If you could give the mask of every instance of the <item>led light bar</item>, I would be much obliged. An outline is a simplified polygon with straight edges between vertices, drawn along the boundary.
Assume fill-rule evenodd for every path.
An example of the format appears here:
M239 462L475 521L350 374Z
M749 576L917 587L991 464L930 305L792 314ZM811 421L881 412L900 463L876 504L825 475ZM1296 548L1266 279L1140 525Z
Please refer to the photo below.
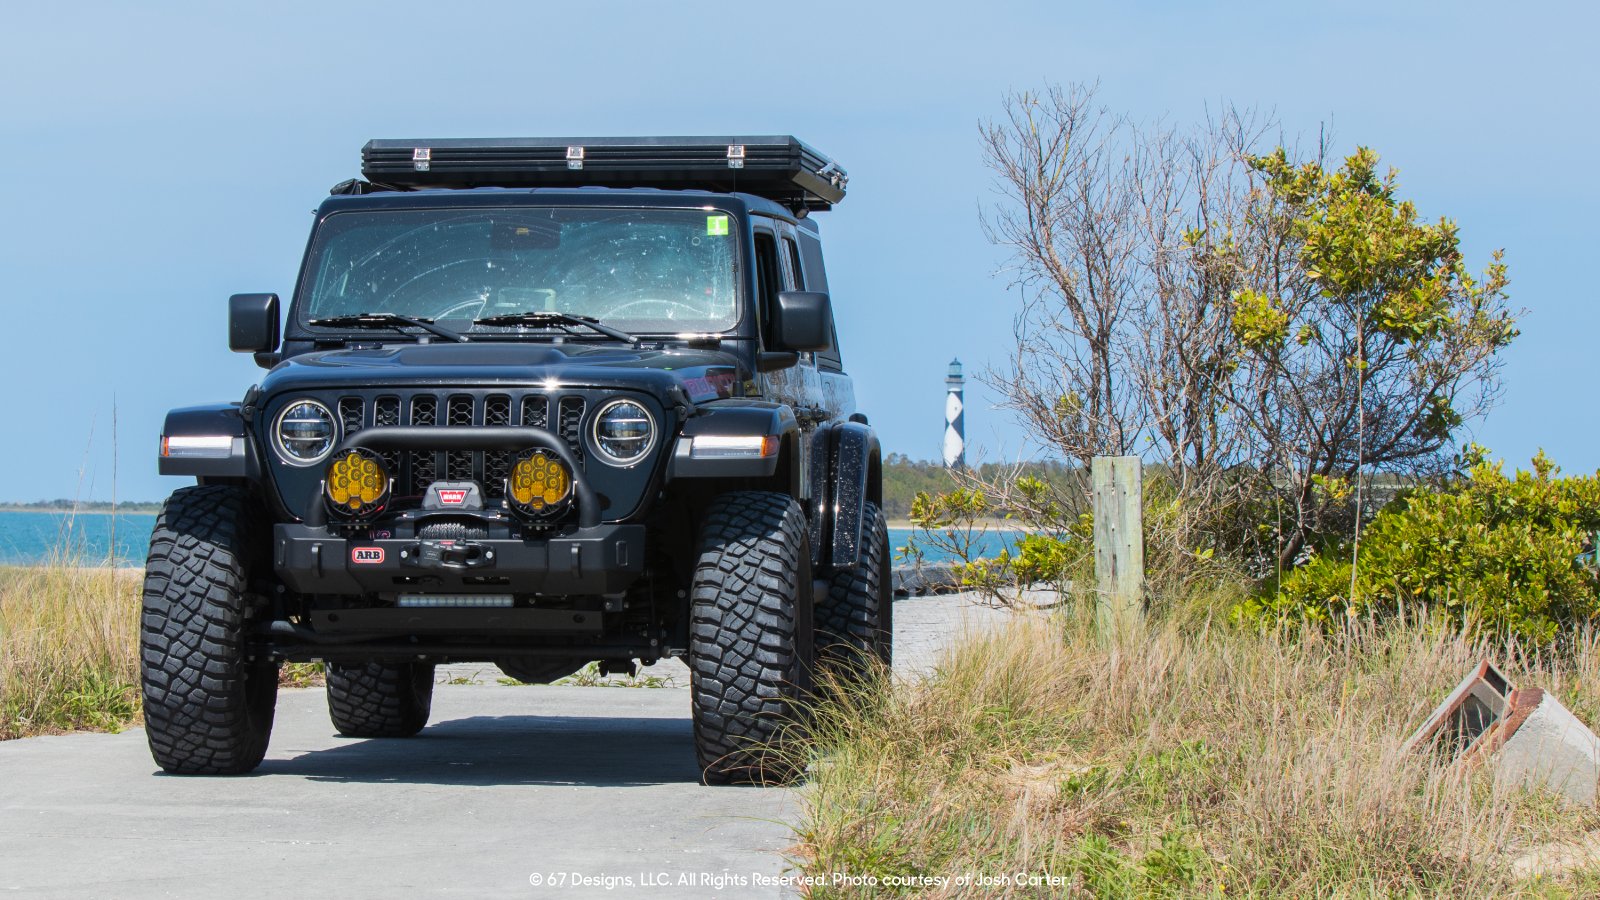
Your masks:
M690 454L691 458L704 459L755 459L774 456L779 452L780 440L778 435L755 436L698 435L694 436Z
M397 600L397 606L410 608L433 607L511 607L515 604L512 595L449 594L401 594Z
M235 438L227 435L207 435L203 436L162 436L160 455L166 458L228 458L231 454Z

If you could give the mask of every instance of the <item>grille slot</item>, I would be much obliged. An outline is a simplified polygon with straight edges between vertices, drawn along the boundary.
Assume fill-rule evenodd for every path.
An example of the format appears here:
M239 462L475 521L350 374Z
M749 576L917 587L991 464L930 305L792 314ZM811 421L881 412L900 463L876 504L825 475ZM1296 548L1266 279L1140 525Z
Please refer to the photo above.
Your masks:
M422 494L431 483L437 480L437 454L432 451L412 451L409 453L411 464L411 494ZM411 425L431 427L437 424L437 398L426 395L416 395L411 400Z
M489 451L484 454L483 465L483 488L487 498L500 498L504 496L505 479L509 477L510 471L511 454L507 451ZM511 422L512 401L508 395L490 395L484 400L483 424L487 426L509 426Z
M585 405L584 398L576 396L561 397L559 404L558 435L567 443L580 465L584 460L581 436L581 426Z
M400 398L392 396L378 397L374 404L373 423L375 427L391 427L400 425ZM379 454L386 468L398 487L406 484L401 471L404 455L403 451L386 451Z
M348 436L361 430L364 423L364 400L360 397L344 397L339 400L338 405L339 415L344 435Z
M523 398L521 424L525 426L547 427L549 403L547 397L540 395L528 395Z
M447 480L471 480L474 476L474 451L450 451L446 454L445 476ZM447 424L451 426L473 426L474 397L467 395L456 395L449 398L447 409Z
M378 398L375 403L375 425L387 427L400 425L400 403L398 397L388 396Z

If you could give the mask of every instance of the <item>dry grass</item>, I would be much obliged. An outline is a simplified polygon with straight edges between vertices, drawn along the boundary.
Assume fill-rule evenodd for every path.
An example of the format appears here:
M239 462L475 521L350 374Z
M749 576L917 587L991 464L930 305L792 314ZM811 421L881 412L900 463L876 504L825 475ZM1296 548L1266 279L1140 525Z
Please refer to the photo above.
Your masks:
M1417 626L1360 626L1341 639L1169 625L1111 640L1063 618L1020 617L1004 630L970 637L947 654L933 675L827 702L816 712L814 754L799 847L805 873L916 877L1049 872L1064 880L1055 886L973 885L821 887L812 897L1383 897L1598 896L1600 879L1588 873L1514 883L1509 861L1528 847L1577 838L1600 827L1597 811L1548 794L1528 795L1495 785L1488 770L1460 771L1429 756L1401 754L1403 740L1473 663L1487 655L1504 663L1518 682L1546 687L1590 723L1600 712L1600 647L1580 637L1565 657L1514 660L1509 650Z
M58 558L43 566L0 566L0 740L73 731L117 731L142 724L142 702L139 683L138 635L143 570L83 565L71 558ZM322 663L288 664L279 669L281 688L321 687L325 684Z
M74 730L118 730L138 723L140 708L138 654L139 571L79 566L65 560L34 567L0 567L0 740Z

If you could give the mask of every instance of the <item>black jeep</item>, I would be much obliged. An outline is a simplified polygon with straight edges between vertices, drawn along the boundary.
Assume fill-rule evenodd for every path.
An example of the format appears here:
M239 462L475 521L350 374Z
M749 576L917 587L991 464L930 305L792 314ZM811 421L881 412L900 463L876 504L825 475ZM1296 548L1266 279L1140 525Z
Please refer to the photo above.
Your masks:
M144 583L142 649L146 729L154 759L168 772L226 774L255 769L268 746L280 666L287 661L324 661L331 719L342 735L408 737L427 724L436 664L490 661L521 682L552 682L596 661L604 674L676 656L688 661L698 759L709 781L762 780L783 773L782 749L820 664L852 679L891 655L891 599L878 441L855 405L836 339L818 229L811 215L845 197L845 171L792 136L691 138L371 141L363 150L362 179L340 183L320 206L281 335L278 296L240 293L229 299L229 345L271 371L238 402L175 410L165 419L159 471L197 479L168 498L153 534Z

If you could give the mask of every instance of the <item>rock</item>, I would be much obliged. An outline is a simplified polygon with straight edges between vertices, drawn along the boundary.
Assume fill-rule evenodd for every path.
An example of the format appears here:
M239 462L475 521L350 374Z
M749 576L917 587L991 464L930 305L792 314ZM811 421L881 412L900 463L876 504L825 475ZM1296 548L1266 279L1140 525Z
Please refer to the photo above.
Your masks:
M960 590L960 579L953 564L943 563L936 563L919 566L895 566L892 571L893 591L896 596L918 596L930 594L952 593Z
M1600 862L1600 833L1586 835L1579 840L1558 842L1537 846L1511 859L1509 867L1517 879L1553 876L1578 869L1591 867Z
M1493 750L1496 754L1496 778L1516 783L1526 789L1540 786L1565 795L1577 802L1592 805L1597 802L1597 789L1600 785L1600 738L1552 695L1539 688L1512 691L1510 713L1494 731Z

